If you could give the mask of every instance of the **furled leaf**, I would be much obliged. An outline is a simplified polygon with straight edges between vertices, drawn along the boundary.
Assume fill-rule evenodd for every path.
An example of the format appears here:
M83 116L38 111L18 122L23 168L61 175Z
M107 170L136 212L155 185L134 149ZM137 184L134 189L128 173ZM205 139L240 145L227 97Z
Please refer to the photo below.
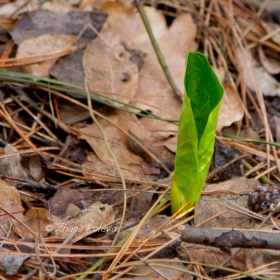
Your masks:
M186 90L182 109L179 127L178 145L175 162L175 170L173 178L171 190L172 208L173 213L188 202L192 202L189 207L193 206L198 199L207 175L214 149L215 133L219 110L224 90L206 58L203 54L195 52L189 52L186 60L185 89Z

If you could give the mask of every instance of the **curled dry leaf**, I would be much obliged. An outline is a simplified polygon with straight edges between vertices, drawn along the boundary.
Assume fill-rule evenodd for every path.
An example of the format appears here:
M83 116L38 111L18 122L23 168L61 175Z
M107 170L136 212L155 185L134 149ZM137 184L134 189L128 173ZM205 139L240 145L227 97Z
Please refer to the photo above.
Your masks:
M225 127L229 126L233 123L239 121L243 118L244 114L244 108L243 108L241 99L238 93L234 87L230 85L226 85L225 89L225 93L222 100L222 103L220 108L218 122L217 127L217 131L221 131L223 127Z
M243 72L246 83L249 88L253 91L255 90L253 82L250 73L251 70L253 77L255 84L260 87L260 89L265 96L280 96L280 83L275 79L261 66L259 64L252 56L250 52L245 50L246 54L245 56L244 52L240 49L238 49L237 52L239 60L240 63L243 69Z
M44 55L64 50L65 48L70 47L75 39L75 36L69 35L54 35L46 34L35 38L27 39L21 43L18 49L16 57L18 58L25 57L40 55L44 56ZM48 77L49 75L49 71L55 63L57 59L53 59L41 63L37 63L29 65L23 66L22 68L25 73L33 74L34 75Z
M92 41L88 46L83 57L83 65L87 83L90 91L105 93L109 94L113 99L117 99L128 103L133 97L138 86L138 69L136 64L131 59L131 55L119 42L112 34L103 34L103 38L98 38ZM121 106L118 102L115 104Z
M268 73L274 75L280 73L280 61L276 60L277 59L270 58L266 56L261 45L260 44L258 48L259 58L262 65L266 70Z

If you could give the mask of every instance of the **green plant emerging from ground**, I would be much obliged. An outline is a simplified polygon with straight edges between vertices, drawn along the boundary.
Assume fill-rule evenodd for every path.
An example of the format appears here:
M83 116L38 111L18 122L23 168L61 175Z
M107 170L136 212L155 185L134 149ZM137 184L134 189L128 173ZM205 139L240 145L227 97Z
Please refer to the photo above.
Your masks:
M185 86L185 93L179 126L179 132L177 150L175 162L175 169L171 189L172 213L174 213L187 203L190 202L189 208L195 204L199 197L207 175L214 149L215 133L219 110L224 90L207 59L203 54L195 52L189 52L186 61L186 70L184 82Z

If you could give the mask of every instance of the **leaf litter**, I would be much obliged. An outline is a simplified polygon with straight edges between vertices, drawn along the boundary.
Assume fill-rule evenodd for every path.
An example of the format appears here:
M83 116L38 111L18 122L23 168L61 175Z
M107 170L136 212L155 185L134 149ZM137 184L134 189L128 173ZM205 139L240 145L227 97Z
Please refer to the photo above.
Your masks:
M277 128L270 125L271 121L280 117L278 64L279 58L278 22L271 23L261 18L255 22L257 8L238 0L220 1L201 1L206 5L166 2L163 8L154 2L144 7L150 24L177 87L182 93L186 52L198 50L205 53L227 89L222 103L217 131L216 151L206 185L193 213L186 217L171 218L169 204L163 200L170 187L170 173L173 169L181 104L165 77L140 16L129 0L125 4L102 1L74 3L43 2L42 9L35 10L34 0L23 6L20 0L0 6L0 14L15 22L0 21L1 25L9 29L12 39L1 45L1 68L9 67L13 74L1 70L1 100L0 104L2 153L0 161L1 250L1 275L25 275L27 279L40 272L46 278L50 276L53 268L47 262L53 258L58 266L56 278L71 277L73 273L85 272L90 268L105 279L118 279L123 274L135 279L132 273L141 274L146 280L156 276L168 279L191 279L192 275L214 279L226 273L229 278L245 276L279 279L278 252L264 249L232 249L233 257L219 249L208 246L180 242L177 230L180 225L193 222L196 227L209 228L265 230L272 232L278 230L278 217L248 212L247 195L260 183L278 184L279 177L277 148L264 145L279 139ZM127 190L123 189L118 171L104 143L103 135L90 117L86 100L85 77L87 82L94 111L124 176ZM118 235L124 205L124 193L128 194L124 223ZM224 132L243 137L237 139L225 137ZM223 266L234 270L225 272ZM253 140L265 141L261 145ZM163 270L162 263L169 267Z

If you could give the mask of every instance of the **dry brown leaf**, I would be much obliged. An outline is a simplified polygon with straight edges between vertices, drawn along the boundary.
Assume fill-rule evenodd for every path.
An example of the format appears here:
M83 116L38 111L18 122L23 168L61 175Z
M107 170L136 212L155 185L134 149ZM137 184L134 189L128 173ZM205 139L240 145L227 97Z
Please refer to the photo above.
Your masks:
M274 75L280 73L280 62L277 60L266 56L261 45L260 44L258 48L259 58L262 65L266 70L268 73Z
M113 180L120 177L118 170L115 166L108 165L102 162L97 156L94 152L89 152L87 156L87 160L83 165L83 171L85 172L89 172L93 177L94 178L100 178L108 177L112 176ZM130 170L126 169L122 167L120 168L124 178L132 180L146 180L146 176L143 171L139 168L141 164L141 160L139 156L138 159L139 163L134 166L130 166ZM125 159L121 159L117 158L118 162L119 163L123 166L122 161Z
M149 111L163 118L178 120L181 112L181 103L175 96L170 86L167 81L162 69L159 64L151 43L140 17L134 10L124 7L119 3L107 3L101 8L109 14L106 25L102 32L112 32L115 36L119 38L119 41L124 43L128 49L138 50L144 53L143 63L140 74L139 85L136 95L133 100L132 104ZM167 27L165 19L162 13L146 6L145 11L149 20L151 27L169 67L178 88L184 93L183 79L184 77L186 52L196 50L198 44L194 41L196 34L196 26L190 14L186 13L178 16L173 22L170 28ZM160 134L166 137L176 134L178 130L177 126L173 124L151 119L142 118L141 123L151 132Z
M94 40L88 45L83 57L83 65L87 83L90 91L96 92L107 93L113 98L129 103L136 91L138 86L138 69L136 64L131 59L131 55L119 42L115 36L108 34L103 34L103 38L98 38ZM115 104L121 106L118 102Z
M28 255L20 254L16 255L12 253L9 252L11 251L5 248L1 248L2 253L0 256L0 270L5 270L5 272L9 275L13 275L17 274L20 269L23 265L24 261L30 258L30 254L28 257ZM4 278L8 279L10 278L6 277Z
M101 118L99 121L105 133L109 143L111 149L117 159L119 164L122 169L132 172L139 175L143 174L141 167L142 158L136 155L129 150L127 144L127 137L111 124ZM87 141L97 155L100 160L108 166L115 166L114 162L106 147L103 137L101 132L95 124L89 126L79 130L81 137ZM120 111L118 111L109 117L111 121L119 125L126 131L128 131L129 125L130 123L135 121L136 117L128 113ZM119 176L117 173L115 176Z
M21 204L20 194L19 193L16 188L13 187L8 185L5 181L1 180L0 181L0 204L2 208L11 213L15 211L24 210ZM5 237L10 230L11 226L14 221L9 215L7 215L1 210L0 222L1 226L0 231L0 236ZM20 219L23 217L22 213L16 213L18 214L13 214L16 218Z
M150 265L136 266L132 269L132 273L136 273L136 275L146 275L143 277L137 277L138 280L151 280L168 279L172 279L189 280L194 279L192 275L188 273L184 273L181 271L186 269L186 267L181 262L178 258L173 258L172 260L178 261L176 262L172 262L168 263L168 267L157 266L156 263L150 263ZM130 278L131 280L135 278Z
M246 57L242 50L238 49L237 54L238 52L239 61L242 66L243 70L244 77L248 87L253 91L255 90L251 77L249 70L250 69L252 73L255 82L265 96L280 96L280 83L275 79L254 59L249 51L246 51L247 56L249 61L247 61Z
M116 227L112 226L108 227L106 226L114 221L114 212L113 207L107 204L103 204L100 202L96 202L85 209L80 211L79 213L72 217L64 218L53 217L54 223L52 229L52 234L58 237L64 238L68 236L72 232L76 229L79 235L86 232L97 231L105 232L116 231Z
M142 157L135 154L128 148L128 141L127 136L123 134L120 130L105 120L101 119L99 121L108 139L110 147L117 159L119 164L125 175L127 179L132 177L144 180L146 177L143 172L141 165L143 161ZM97 160L94 154L89 154L88 159L91 163L86 163L82 166L107 174L119 177L117 170L115 168L115 164L107 149L101 133L95 124L93 124L85 128L80 129L81 138L85 139L93 149L99 160ZM117 110L111 115L107 117L114 123L122 128L126 133L130 130L139 138L145 142L147 146L154 144L158 141L162 140L157 134L153 134L146 130L140 123L136 116L126 112ZM166 160L166 149L163 147L157 147L156 152ZM95 166L91 165L95 162Z
M219 194L215 194L203 195L198 201L196 205L195 216L195 223L196 225L202 222L218 213L228 209L228 208L219 203L227 204L226 199L237 204L242 207L247 207L247 197L243 195L243 196L224 193ZM241 193L250 191L254 188L259 185L259 181L255 179L248 179L244 177L236 177L236 178L223 182L216 184L212 184L207 186L202 190L206 192L219 191L229 192L232 191L237 193ZM244 228L248 228L249 224L249 219L246 219L246 216L242 214L232 210L229 211L229 212L211 221L206 224L207 227L222 227L229 228L237 226Z
M229 258L229 256L227 253L223 252L218 248L211 247L207 246L199 245L188 243L182 242L180 246L177 250L180 255L183 259L188 260L190 259L199 263L203 263L207 264L211 263L213 265L220 266L223 262ZM225 267L231 267L235 269L244 271L246 268L245 262L245 258L244 254L240 253L238 257L234 257L229 261Z
M40 232L40 236L44 237L48 235L49 234L48 227L48 226L52 225L52 220L48 217L47 210L43 208L33 208L28 210L25 214L23 219L21 219L22 224L17 221L14 221L14 228L17 234L23 238L34 238L37 236L38 232ZM24 226L26 226L33 232L31 232Z
M49 209L51 214L57 216L63 216L67 215L66 213L68 205L72 205L79 206L82 208L86 208L94 202L94 199L96 195L92 192L82 192L78 189L66 188L59 188L57 192L50 198L48 202L49 204Z
M60 113L61 121L68 125L73 125L85 120L90 117L89 111L86 109L80 107L82 106L77 105L72 102L71 102L64 100L59 100L59 111Z
M159 64L155 59L154 54L149 54L143 61L143 65L139 82L139 87L133 102L133 104L151 112L163 118L168 119L178 120L181 112L181 104L175 96ZM169 29L166 28L164 35L159 38L158 42L174 80L183 95L184 91L184 87L183 83L185 70L185 60L187 52L196 50L197 46L194 40L196 33L196 27L190 14L183 14L176 18ZM152 119L142 118L141 122L149 131L158 133L166 137L171 135L175 135L178 129L176 125Z
M224 127L230 126L233 123L239 121L243 118L244 114L244 109L242 105L242 101L238 93L234 87L230 85L226 85L225 90L220 109L219 114L217 127L217 131L221 131Z
M71 35L54 35L46 34L35 38L24 40L20 45L18 49L16 57L18 58L39 55L43 55L60 51L64 50L66 48L71 46L76 37ZM46 61L41 63L31 64L32 65L23 66L22 68L25 73L33 74L34 75L48 77L50 68L54 65L57 59Z
M107 13L108 13L108 17L105 25L101 32L103 34L109 33L110 34L114 34L115 38L117 38L119 42L124 43L128 49L133 50L138 50L145 54L151 55L156 58L153 48L146 30L140 17L139 13L132 8L123 6L121 3L115 2L107 2L100 8ZM148 7L144 7L147 16L150 22L150 24L154 32L154 35L157 40L165 34L167 27L165 19L163 14L159 11Z
M263 275L269 279L279 279L280 271L280 265L279 260L280 256L280 252L275 250L255 249L251 249L250 251L249 249L250 260L253 265L254 268L260 267L264 267L263 268L259 274ZM271 263L275 263L272 266ZM271 269L273 269L273 272L271 272ZM265 267L262 266L267 266Z
M11 144L7 144L4 149L4 153L10 156L1 158L0 161L0 165L4 172L6 176L10 176L15 178L19 178L28 179L28 176L21 163L21 157L19 154L11 155L8 154L10 154L18 152L16 148L14 148Z
M168 139L164 141L163 145L169 150L173 153L175 154L177 150L177 147L178 137L176 134L174 137L168 138Z

